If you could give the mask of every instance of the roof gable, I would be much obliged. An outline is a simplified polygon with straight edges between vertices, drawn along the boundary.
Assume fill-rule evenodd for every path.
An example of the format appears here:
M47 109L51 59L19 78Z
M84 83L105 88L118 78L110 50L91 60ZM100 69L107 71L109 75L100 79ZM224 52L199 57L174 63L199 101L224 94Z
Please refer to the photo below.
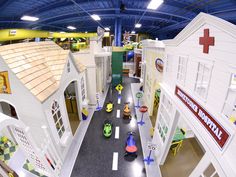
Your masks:
M45 100L58 89L60 80L62 75L65 64L68 57L69 51L64 50L54 43L55 42L48 41L46 42L39 42L21 43L3 46L0 47L0 54L8 66L17 77L25 86L38 100L42 102Z
M236 38L236 26L233 24L222 19L208 14L202 13L201 13L195 17L177 36L173 39L169 40L164 40L163 42L167 45L178 45L181 43L195 32L202 26L206 24L208 24L216 27L227 33L235 38Z

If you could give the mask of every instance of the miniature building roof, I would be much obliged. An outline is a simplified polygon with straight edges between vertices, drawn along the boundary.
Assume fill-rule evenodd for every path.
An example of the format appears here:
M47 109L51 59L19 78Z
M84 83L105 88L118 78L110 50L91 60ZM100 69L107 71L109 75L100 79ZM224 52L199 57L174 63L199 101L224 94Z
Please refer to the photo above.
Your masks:
M164 40L165 45L178 45L181 43L186 39L193 34L193 32L197 31L202 25L206 24L214 26L217 26L217 28L222 29L222 30L235 38L236 34L236 25L233 24L229 22L215 16L211 15L202 12L198 14L186 27L173 39Z
M88 67L94 67L96 66L94 58L92 54L90 53L88 52L90 51L85 51L76 53L73 54L75 63L77 67L77 69L79 69L80 72L80 68L79 68L81 65L85 68L82 69L86 69Z
M63 72L66 61L68 57L69 51L64 50L54 43L55 42L48 41L46 42L39 42L21 43L9 45L1 46L0 49L0 54L6 63L12 71L18 78L30 91L38 100L42 102L45 100L58 89L61 76Z

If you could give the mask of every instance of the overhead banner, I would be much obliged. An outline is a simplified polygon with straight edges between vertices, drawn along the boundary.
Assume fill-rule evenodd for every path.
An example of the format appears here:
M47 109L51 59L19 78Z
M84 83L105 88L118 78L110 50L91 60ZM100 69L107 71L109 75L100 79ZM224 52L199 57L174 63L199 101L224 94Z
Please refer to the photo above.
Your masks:
M222 149L228 140L230 136L230 135L211 115L202 107L193 99L187 94L183 91L177 86L176 85L175 94L188 108L195 116L206 129L217 144Z

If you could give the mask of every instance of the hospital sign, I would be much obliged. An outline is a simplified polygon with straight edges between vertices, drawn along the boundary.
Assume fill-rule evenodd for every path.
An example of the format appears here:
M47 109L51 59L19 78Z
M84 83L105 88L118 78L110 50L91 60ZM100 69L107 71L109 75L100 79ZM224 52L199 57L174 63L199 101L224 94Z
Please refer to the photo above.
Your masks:
M230 136L230 134L226 131L224 127L223 127L202 107L192 98L177 86L176 85L175 94L188 108L195 116L210 134L211 136L214 140L219 146L222 149L228 140Z

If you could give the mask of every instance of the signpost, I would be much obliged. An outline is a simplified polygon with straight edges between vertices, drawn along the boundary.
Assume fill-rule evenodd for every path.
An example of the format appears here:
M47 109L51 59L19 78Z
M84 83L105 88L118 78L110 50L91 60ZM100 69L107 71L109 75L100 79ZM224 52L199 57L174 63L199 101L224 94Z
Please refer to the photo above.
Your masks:
M99 99L99 93L96 93L97 105L96 110L99 111L103 108L101 106L100 108Z
M123 86L120 84L119 83L116 87L116 89L119 93L120 95L122 90L123 90Z
M115 87L118 92L118 99L121 99L121 91L123 90L123 86L120 84L119 84Z
M142 114L141 121L137 122L137 124L140 124L141 126L146 123L143 121L144 112L145 114L148 110L148 107L146 106L141 106L139 110Z
M151 158L151 154L153 150L154 152L157 148L157 145L152 143L148 143L149 154L147 158L144 159L144 162L147 162L147 166L148 165L152 162L154 162L154 160L155 159Z
M136 108L140 108L140 98L144 97L143 96L143 93L141 92L137 92L136 95L137 100L138 98L138 102L136 106L135 105Z

